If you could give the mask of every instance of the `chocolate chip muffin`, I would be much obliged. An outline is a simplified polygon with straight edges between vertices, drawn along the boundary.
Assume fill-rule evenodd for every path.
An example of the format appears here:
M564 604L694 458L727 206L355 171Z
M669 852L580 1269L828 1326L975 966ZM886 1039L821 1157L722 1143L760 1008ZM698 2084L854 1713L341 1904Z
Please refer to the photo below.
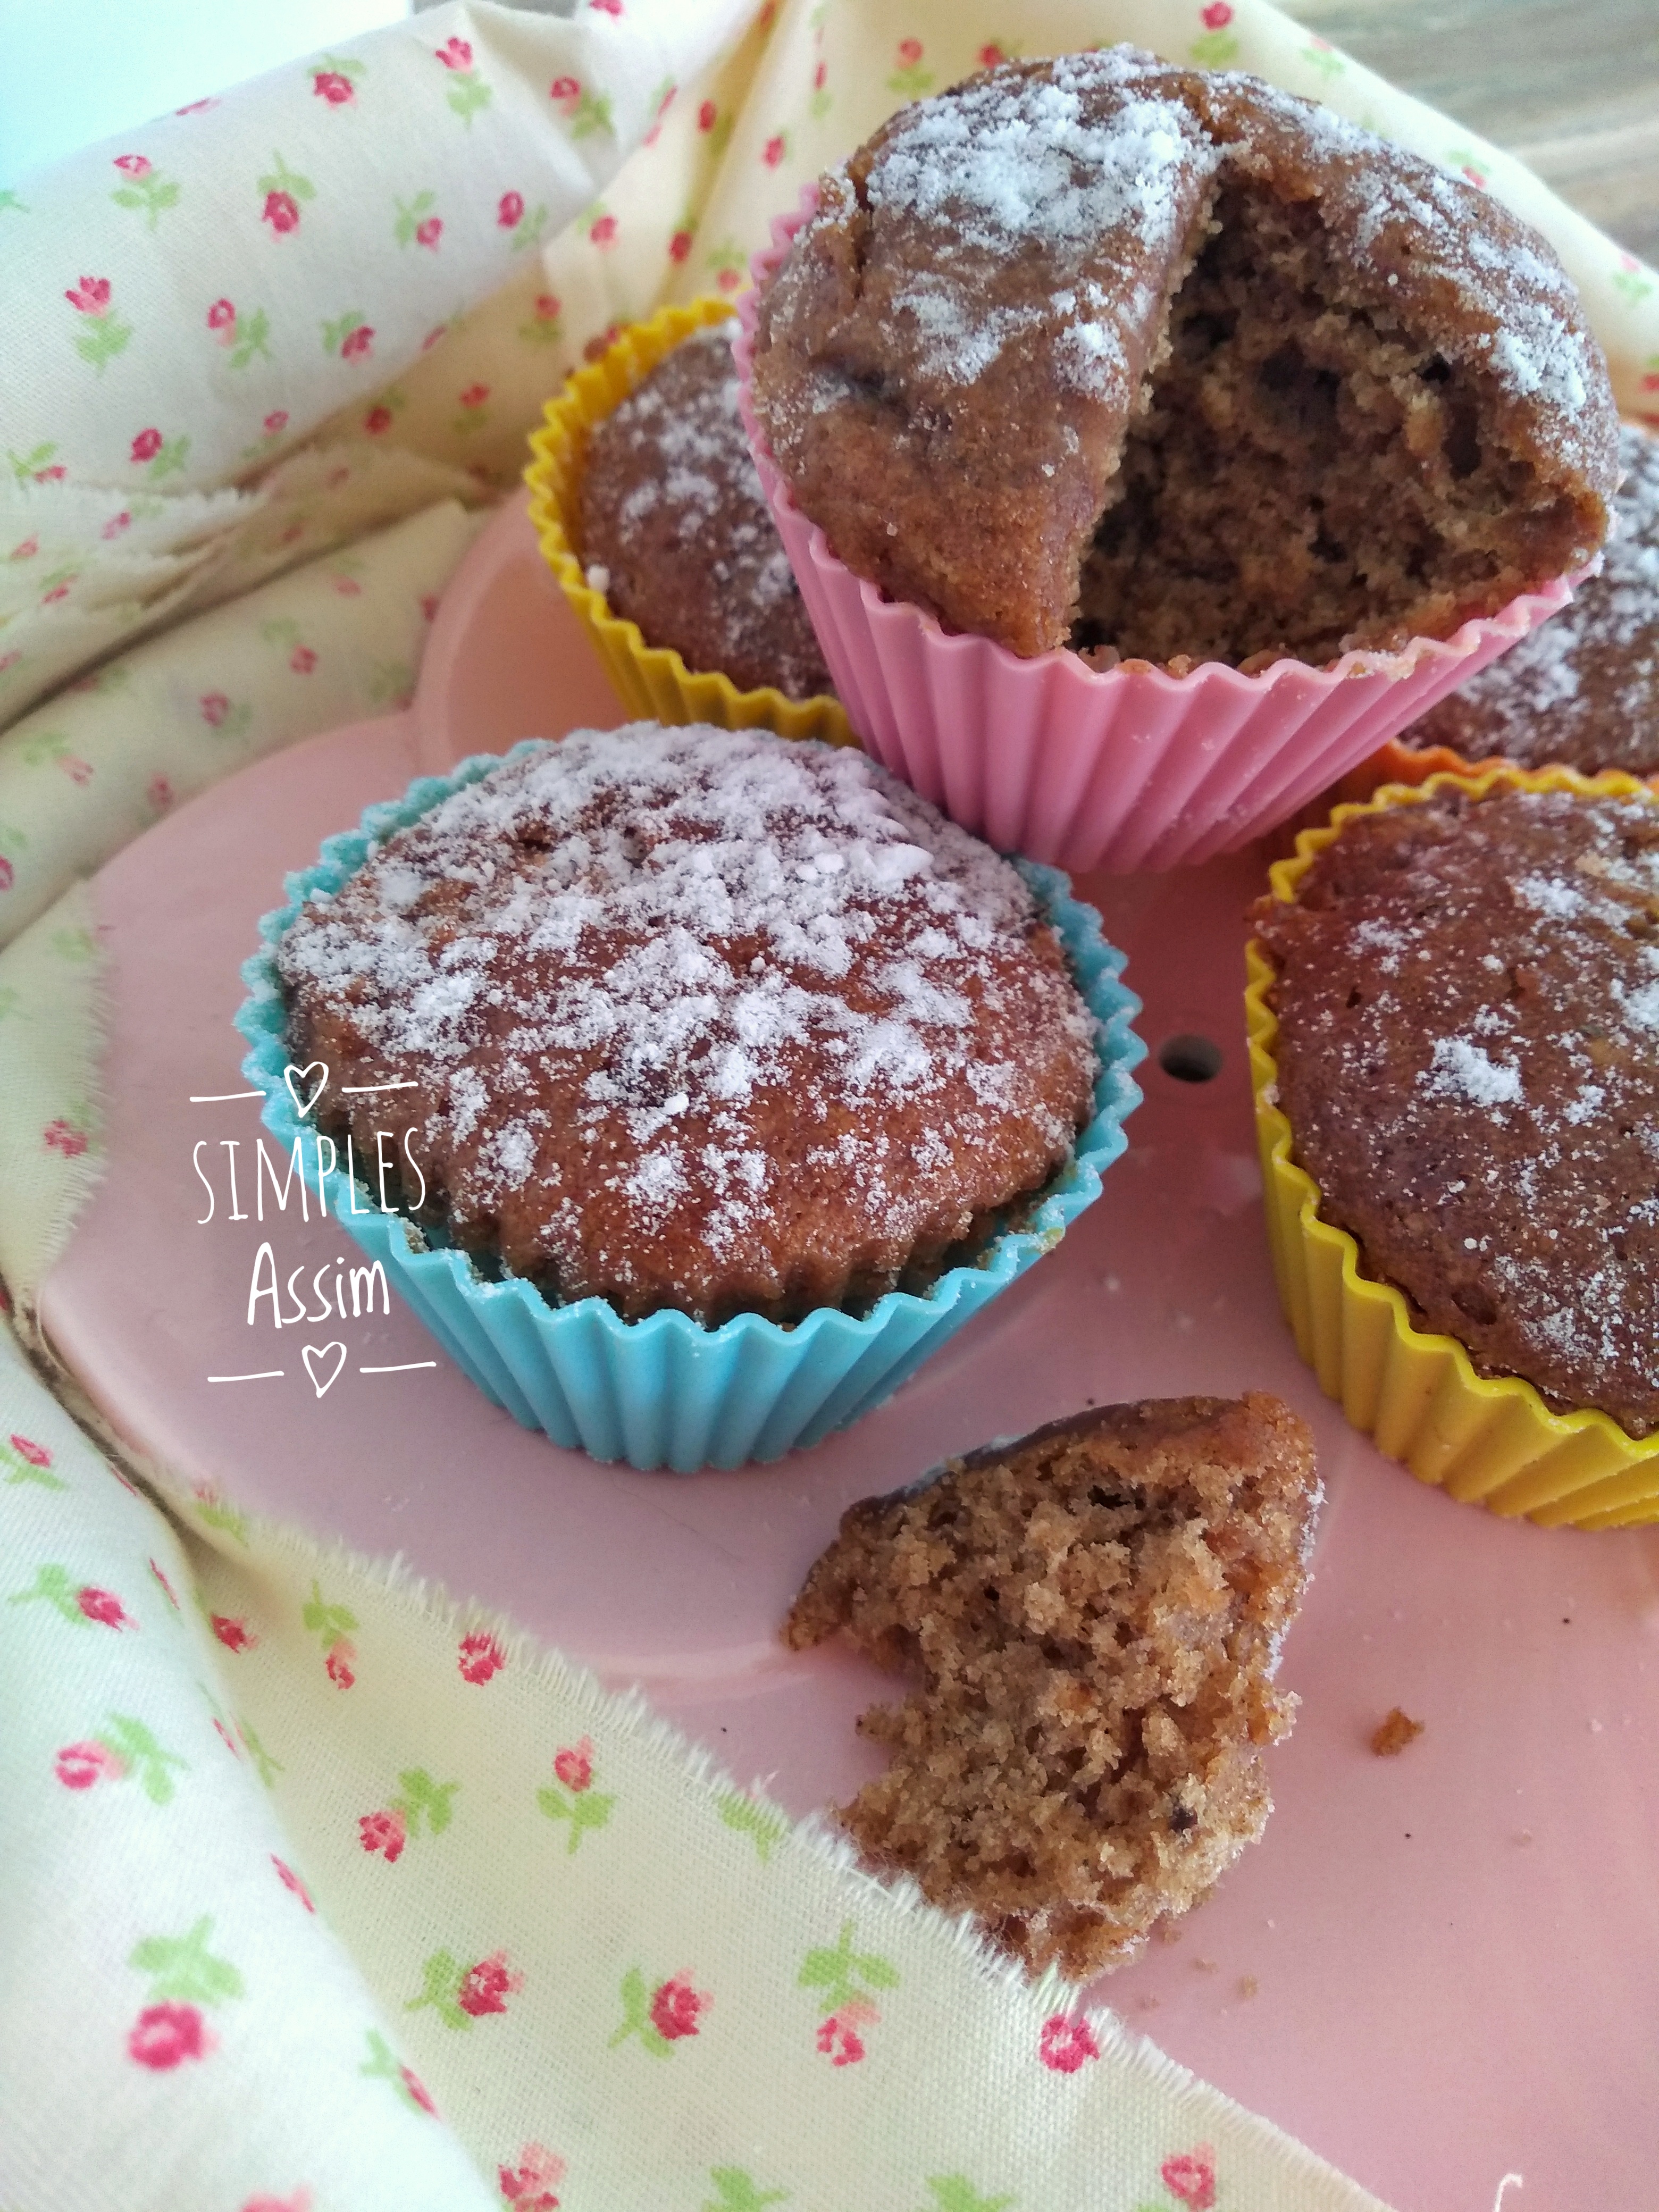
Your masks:
M1486 195L1328 112L1240 74L1208 76L1124 49L1001 66L898 113L835 173L759 305L752 383L756 416L797 502L848 567L891 594L1029 656L1068 644L1105 658L1261 665L1287 654L1322 665L1351 647L1397 648L1414 636L1438 638L1589 560L1601 540L1616 476L1616 420L1604 361L1556 257L1535 233Z
M1620 451L1623 473L1601 573L1581 584L1570 605L1449 696L1401 736L1399 743L1416 748L1445 746L1470 762L1501 756L1529 769L1562 763L1591 774L1609 767L1647 777L1659 772L1659 437L1628 422L1622 428Z
M1557 1411L1597 1408L1638 1439L1659 1428L1659 801L1586 789L1494 787L1483 796L1437 781L1425 798L1352 816L1303 875L1292 902L1262 901L1255 920L1276 963L1278 1092L1297 1161L1319 1187L1321 1215L1358 1240L1364 1272L1403 1291L1420 1327L1461 1340L1480 1374L1522 1376Z
M1194 1904L1264 1825L1271 1808L1261 1749L1289 1733L1296 1700L1271 1686L1281 1639L1300 1602L1321 1494L1307 1426L1276 1399L1255 1395L1240 1401L1195 1398L1101 1407L956 1461L915 1492L855 1504L808 1577L783 1632L798 1650L842 1632L877 1663L922 1678L901 1706L866 1712L860 1729L893 1750L892 1764L839 1815L873 1869L911 1874L935 1904L978 1912L996 1940L1036 1971L1051 1965L1079 1979L1133 1956L1157 1921Z
M833 690L828 671L763 493L738 410L729 323L700 329L672 350L589 437L580 482L578 537L590 584L603 592L615 613L637 623L647 644L674 648L692 671L725 673L740 690L772 687L801 701Z
M397 1107L426 1183L422 1216L487 1266L528 1279L553 1303L600 1297L630 1321L666 1307L713 1327L740 1311L787 1322L822 1305L862 1309L890 1288L923 1288L1052 1179L1092 1110L1096 1030L1058 941L1019 873L856 751L744 732L638 724L610 732L580 732L505 763L384 842L337 892L311 896L276 948L295 1056L330 1067L319 1125L371 1159L384 1104L347 1088L403 1084Z

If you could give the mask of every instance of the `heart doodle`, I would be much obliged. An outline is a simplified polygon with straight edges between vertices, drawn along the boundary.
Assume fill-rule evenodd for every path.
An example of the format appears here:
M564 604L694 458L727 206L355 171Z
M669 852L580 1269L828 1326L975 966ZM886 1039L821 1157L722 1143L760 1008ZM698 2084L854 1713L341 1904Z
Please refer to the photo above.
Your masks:
M306 1346L302 1347L302 1358L319 1399L324 1395L341 1373L347 1356L347 1348L343 1342L336 1340L321 1347ZM319 1370L327 1368L325 1379L322 1378ZM333 1355L332 1366L328 1365L330 1355Z
M319 1059L301 1067L289 1062L284 1068L284 1080L300 1119L306 1118L320 1097L328 1082L330 1071L327 1064ZM319 1079L308 1096L302 1100L301 1087L314 1072L318 1073Z

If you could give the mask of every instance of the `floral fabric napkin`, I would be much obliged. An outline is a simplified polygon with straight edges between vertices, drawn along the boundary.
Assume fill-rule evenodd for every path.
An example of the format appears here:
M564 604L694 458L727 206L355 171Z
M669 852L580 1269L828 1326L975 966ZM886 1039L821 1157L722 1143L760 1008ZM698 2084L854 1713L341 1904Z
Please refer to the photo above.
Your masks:
M1659 392L1659 285L1520 170L1260 3L827 0L586 0L565 20L485 5L444 7L97 148L0 200L9 368L0 417L0 2203L9 2212L373 2212L376 2206L639 2211L1100 2212L1351 2212L1376 2200L1060 1989L1011 1979L959 1927L859 1875L833 1843L718 1776L660 1726L497 1621L240 1510L234 1486L193 1494L163 1467L130 1465L38 1337L32 1296L98 1174L99 957L81 878L168 807L261 754L405 697L432 608L489 503L514 484L540 400L613 326L670 299L737 289L772 216L893 107L995 58L1128 38L1206 65L1253 67L1475 177L1548 231L1581 283L1631 411Z

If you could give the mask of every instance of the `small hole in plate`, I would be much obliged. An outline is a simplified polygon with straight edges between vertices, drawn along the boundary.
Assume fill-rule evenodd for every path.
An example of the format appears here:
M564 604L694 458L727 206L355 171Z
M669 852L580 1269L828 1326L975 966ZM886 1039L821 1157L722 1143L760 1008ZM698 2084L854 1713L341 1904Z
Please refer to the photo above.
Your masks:
M1199 1035L1184 1033L1167 1039L1158 1051L1157 1059L1162 1070L1178 1081L1194 1085L1209 1082L1219 1073L1224 1057L1221 1048L1212 1040Z

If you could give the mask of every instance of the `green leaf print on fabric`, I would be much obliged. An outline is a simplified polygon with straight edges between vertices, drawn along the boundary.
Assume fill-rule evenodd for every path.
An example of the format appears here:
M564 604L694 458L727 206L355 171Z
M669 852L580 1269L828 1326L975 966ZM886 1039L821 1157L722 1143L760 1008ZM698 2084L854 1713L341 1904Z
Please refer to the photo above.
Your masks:
M15 1606L40 1601L49 1605L65 1620L81 1626L99 1625L119 1630L137 1626L115 1594L94 1584L77 1582L69 1570L59 1563L41 1565L32 1587L9 1594L7 1603Z
M609 2038L606 2047L613 2050L631 2037L637 2037L643 2049L656 2058L672 2057L676 2042L699 2033L701 2016L712 2001L707 1993L696 1990L687 1971L672 1975L648 1992L645 1978L639 1967L630 1967L623 1978L620 1991L624 2019Z
M83 275L76 287L66 289L64 296L82 319L73 342L76 351L102 375L109 362L125 349L133 336L132 327L122 320L113 308L111 281L106 276Z
M227 1502L211 1484L196 1486L192 1492L192 1508L204 1526L223 1531L245 1547L249 1545L249 1526L247 1516Z
M546 1817L569 1822L566 1856L574 1854L585 1833L607 1825L616 1798L592 1790L592 1743L585 1736L577 1745L562 1748L556 1753L554 1763L556 1783L537 1790L537 1803Z
M31 1483L47 1489L65 1490L71 1486L52 1471L53 1457L47 1447L17 1432L12 1432L8 1443L0 1443L0 1467L6 1468L5 1482L9 1485ZM0 1002L0 1019L10 1009ZM0 994L1 1000L15 994Z
M421 1991L404 2005L408 2011L433 2008L445 2026L455 2031L470 2031L478 2019L490 2014L505 2014L507 1997L522 1987L522 1976L508 1971L504 1951L465 1967L447 1948L431 1954L423 1963Z
M408 2106L435 2118L437 2110L428 2093L410 2069L400 2063L383 2037L374 2029L366 2031L369 2057L359 2069L360 2076L388 2080Z
M711 2168L710 2179L716 2191L715 2198L706 2201L698 2212L762 2212L762 2208L787 2201L790 2193L783 2190L762 2190L745 2170L732 2167Z
M183 1937L153 1936L142 1940L130 1956L129 1965L152 1978L151 2001L215 2004L245 1995L242 1974L231 1963L211 1954L207 1948L212 1928L211 1917L204 1916Z
M59 449L56 441L46 441L36 446L27 455L19 455L14 449L7 448L7 459L15 482L26 489L30 483L60 480L65 472L62 465L53 465L53 458Z
M260 220L270 225L273 235L283 236L298 228L301 219L301 203L315 199L316 189L311 179L289 168L279 151L273 151L273 169L258 179L256 188L264 199Z
M927 2179L927 2185L935 2201L927 2212L1006 2212L1018 2202L1012 2194L993 2197L981 2196L969 2179L959 2173Z
M143 155L131 154L115 157L114 166L123 173L125 181L111 194L112 200L119 206L144 211L151 232L156 228L161 211L177 204L182 192L179 184L164 177Z
M810 1950L799 1970L798 1986L822 1990L821 2008L826 2013L837 2013L853 2002L870 2002L872 1990L896 1988L901 1980L897 1970L880 1954L856 1953L853 1948L854 1924L850 1919L843 1923L835 1948Z
M253 1762L262 1784L268 1790L274 1786L274 1778L286 1771L284 1765L267 1751L253 1728L244 1717L237 1717L236 1734Z
M137 1778L146 1796L158 1807L170 1803L176 1791L170 1770L188 1771L188 1761L162 1747L148 1727L131 1716L111 1713L107 1726L94 1739Z
M1324 40L1315 37L1302 51L1302 58L1329 81L1343 74L1346 67L1346 58Z
M443 229L442 219L434 213L436 203L436 192L426 189L416 194L407 204L400 198L394 199L395 215L392 233L400 249L415 244L436 252Z
M12 212L25 214L32 211L27 204L23 201L13 189L0 189L0 212Z
M435 1784L425 1769L402 1771L398 1778L404 1795L392 1801L392 1808L401 1814L410 1835L419 1834L424 1820L428 1834L436 1836L449 1827L453 1816L452 1799L461 1786L459 1783Z
M324 1649L326 1672L337 1687L350 1688L356 1681L353 1663L357 1654L349 1635L359 1626L356 1617L346 1607L329 1604L323 1600L319 1582L313 1579L311 1599L302 1607L302 1626L318 1637Z
M896 49L897 67L886 79L887 88L908 100L918 100L933 88L936 80L933 72L922 66L924 48L921 41L911 36L901 41Z
M749 1835L761 1863L769 1864L772 1850L787 1835L787 1825L782 1818L737 1791L725 1792L716 1801L720 1816L724 1824L741 1833Z
M453 35L443 46L434 50L434 58L450 74L451 81L447 95L447 104L470 131L474 115L493 100L493 90L474 68L472 49L468 40Z
M325 320L320 325L324 350L345 361L367 358L372 350L374 331L360 310L348 309L332 321Z

